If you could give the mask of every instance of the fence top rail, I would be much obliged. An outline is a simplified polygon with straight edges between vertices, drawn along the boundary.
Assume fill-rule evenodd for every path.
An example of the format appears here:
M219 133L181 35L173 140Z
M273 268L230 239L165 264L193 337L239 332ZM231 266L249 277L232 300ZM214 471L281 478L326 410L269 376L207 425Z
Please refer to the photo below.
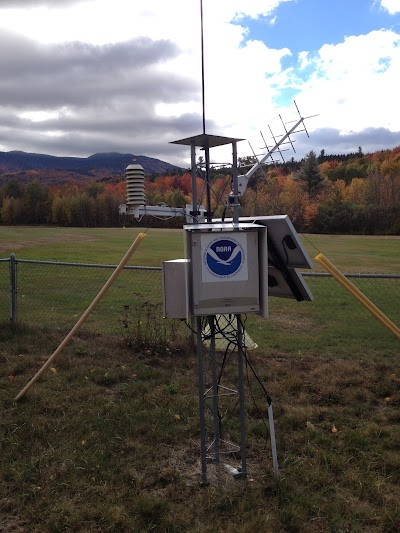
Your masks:
M114 269L119 265L115 265L88 263L64 262L59 261L37 260L32 260L16 259L16 263L24 263L45 265L64 266L78 267L95 268L103 268ZM161 271L163 267L159 266L125 266L124 269L137 270L150 270Z
M60 261L36 260L30 259L15 259L16 263L40 264L43 265L68 266L74 267L115 269L117 265L89 263L64 262ZM349 278L356 278L360 279L364 278L369 279L373 278L378 279L400 279L400 274L361 273L344 273L345 276ZM133 270L162 271L162 266L142 266L138 265L136 266L125 266L124 269ZM332 277L331 273L310 272L301 272L303 277ZM0 258L0 262L9 262L11 258Z
M400 279L400 274L391 274L369 273L343 273L344 276L350 278L365 278L369 279L373 278L380 279ZM308 272L301 272L303 277L332 277L331 273Z

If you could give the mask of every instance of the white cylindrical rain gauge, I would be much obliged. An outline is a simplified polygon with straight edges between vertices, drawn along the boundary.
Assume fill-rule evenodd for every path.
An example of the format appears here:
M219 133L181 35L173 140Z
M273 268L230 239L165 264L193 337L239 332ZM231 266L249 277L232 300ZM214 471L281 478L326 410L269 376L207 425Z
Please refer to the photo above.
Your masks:
M139 218L139 206L143 205L145 204L144 183L144 171L143 167L139 164L130 164L126 169L125 173L126 181L126 202L128 208L133 208L135 218Z

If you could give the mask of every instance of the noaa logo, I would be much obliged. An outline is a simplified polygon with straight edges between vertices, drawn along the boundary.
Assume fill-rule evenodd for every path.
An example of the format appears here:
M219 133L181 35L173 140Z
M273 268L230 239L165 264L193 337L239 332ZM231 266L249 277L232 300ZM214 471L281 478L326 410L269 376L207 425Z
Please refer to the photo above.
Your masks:
M223 277L230 277L235 275L242 267L244 260L244 251L240 243L233 239L229 238L225 239L217 239L210 243L206 249L204 255L204 262L209 272L216 276Z

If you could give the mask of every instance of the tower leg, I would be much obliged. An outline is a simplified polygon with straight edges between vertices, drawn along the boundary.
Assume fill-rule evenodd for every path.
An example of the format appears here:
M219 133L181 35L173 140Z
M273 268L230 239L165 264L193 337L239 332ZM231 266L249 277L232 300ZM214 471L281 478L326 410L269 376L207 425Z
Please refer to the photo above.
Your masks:
M240 420L240 439L241 461L241 477L247 477L247 462L246 439L246 428L245 405L244 382L244 330L241 319L241 315L236 315L237 327L238 362L238 390L239 398Z

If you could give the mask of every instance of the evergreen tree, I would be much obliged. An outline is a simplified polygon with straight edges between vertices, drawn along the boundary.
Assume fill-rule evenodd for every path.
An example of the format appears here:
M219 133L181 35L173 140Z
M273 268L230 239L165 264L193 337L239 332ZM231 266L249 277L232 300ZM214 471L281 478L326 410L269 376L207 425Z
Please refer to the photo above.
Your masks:
M321 175L319 168L317 157L314 151L311 151L306 157L301 166L298 172L294 175L294 179L302 182L304 188L308 194L310 198L315 198L318 193L323 189L324 179Z
M4 185L4 197L16 198L20 198L22 197L24 193L23 189L20 184L15 178Z

